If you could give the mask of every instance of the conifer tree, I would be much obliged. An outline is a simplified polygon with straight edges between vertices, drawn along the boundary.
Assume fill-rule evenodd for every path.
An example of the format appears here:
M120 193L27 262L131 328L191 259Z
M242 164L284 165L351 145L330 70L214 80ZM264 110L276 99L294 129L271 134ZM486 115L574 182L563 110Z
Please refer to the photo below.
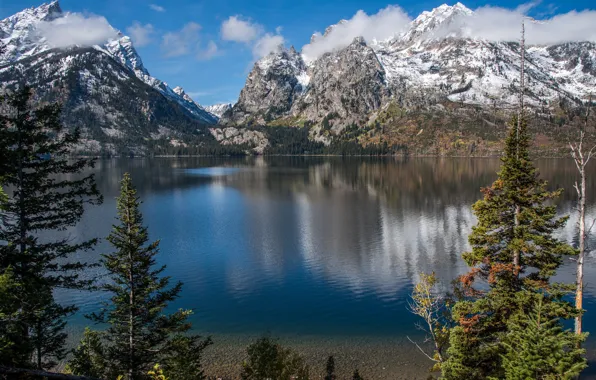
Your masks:
M584 357L585 349L578 348L578 343L585 339L585 334L578 336L570 331L564 331L557 318L548 318L543 311L543 303L540 297L530 315L525 315L518 321L512 320L509 325L509 331L503 340L504 352L503 357L503 367L506 380L546 379L559 380L569 380L577 378L583 369L588 366Z
M66 368L67 372L90 377L99 378L105 374L107 366L103 344L101 340L101 334L86 327L84 333L83 337L78 347L72 351L72 357Z
M309 378L309 368L301 357L295 352L290 349L283 347L274 340L268 337L262 337L247 347L248 358L243 364L243 368L241 374L241 379L246 380L265 380L269 379L284 380L305 380Z
M164 370L169 380L204 380L207 378L202 367L202 355L204 350L213 343L210 338L202 339L197 336L177 335L168 343L164 351L164 355L160 362L163 363Z
M562 298L572 287L550 283L550 279L561 264L564 256L574 252L570 246L554 237L553 233L565 223L568 218L557 218L555 206L549 202L560 195L561 191L547 191L545 182L539 179L538 173L529 156L530 138L525 120L518 123L515 117L506 142L505 152L498 178L491 187L482 189L484 197L472 207L479 221L469 238L472 251L464 253L463 258L471 268L470 272L459 279L458 290L461 299L453 306L453 317L456 325L451 332L448 359L441 368L445 379L484 379L490 377L503 378L503 369L501 362L502 347L501 342L511 322L530 312L538 297L543 297L543 315L548 318L571 318L575 315L573 306ZM476 281L488 284L488 289L475 286Z
M335 361L333 356L329 356L326 366L326 373L325 380L334 380L336 379L335 370Z
M159 241L149 243L148 230L143 224L142 216L139 209L140 202L129 175L125 174L121 184L121 192L117 202L119 224L114 226L107 240L115 248L114 252L103 255L102 262L108 273L110 282L102 286L104 290L112 294L110 301L105 303L100 313L90 315L95 322L109 324L107 330L103 333L105 358L109 364L110 372L107 377L122 375L129 380L143 379L147 377L147 372L165 356L168 347L172 347L174 336L189 331L190 325L187 319L192 311L180 310L169 314L165 312L168 304L178 297L182 286L180 282L170 287L170 277L162 276L165 266L157 266L155 258L158 253ZM202 350L203 346L195 345L196 350Z
M28 352L30 363L40 368L51 364L52 360L45 364L36 351L51 358L61 356L63 343L62 319L72 311L73 307L62 307L53 301L52 290L57 287L80 288L88 286L91 280L81 278L79 273L87 267L85 263L71 259L74 253L90 250L96 243L96 239L73 243L67 238L49 238L52 234L75 225L82 216L85 204L97 204L101 202L101 197L96 187L93 175L86 175L84 171L93 166L93 159L68 159L80 136L79 131L69 132L64 129L60 121L60 106L56 104L34 106L30 88L23 88L2 98L0 124L0 177L11 192L1 211L2 223L0 230L0 272L11 267L19 291L21 327L20 336L15 338L15 356L23 351ZM26 365L21 358L15 357L1 364L14 365ZM38 237L41 233L45 233L43 238Z

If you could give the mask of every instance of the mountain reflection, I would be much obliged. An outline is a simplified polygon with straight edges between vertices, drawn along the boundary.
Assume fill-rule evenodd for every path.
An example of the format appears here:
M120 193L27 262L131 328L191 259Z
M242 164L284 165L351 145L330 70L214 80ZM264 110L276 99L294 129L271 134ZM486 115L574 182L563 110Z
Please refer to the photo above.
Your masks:
M304 265L312 273L323 277L335 285L348 288L357 293L374 290L381 298L399 296L399 290L417 281L419 273L435 271L444 285L468 269L461 259L461 253L468 249L467 237L475 221L470 206L481 196L480 187L490 185L495 178L500 164L498 159L445 159L381 160L325 158L276 158L258 158L254 164L232 175L213 178L214 183L238 189L246 199L246 213L250 218L247 224L254 258L269 276L282 277L284 265L299 253ZM572 213L574 198L572 183L575 178L573 162L565 160L543 160L537 162L551 188L563 187L566 191L559 201L562 214ZM575 215L572 214L569 222L561 232L561 237L572 241L575 233ZM562 271L568 281L572 281L572 265ZM596 215L592 206L589 215Z
M467 238L475 221L471 206L481 196L480 188L493 182L500 165L499 159L383 159L320 157L251 157L236 159L195 158L100 161L95 169L99 186L106 199L104 205L90 209L80 224L66 232L72 237L82 239L108 235L116 212L115 202L122 173L130 172L143 203L142 210L152 239L161 239L159 262L167 265L167 274L184 283L183 294L176 307L198 308L198 325L210 331L284 331L305 333L354 331L361 334L399 334L415 322L404 306L412 286L421 272L436 272L445 291L449 289L451 280L468 270L460 255L469 248ZM538 165L550 188L565 188L565 193L558 202L560 214L571 214L570 220L560 232L561 237L573 242L576 233L573 182L576 177L572 160L539 160ZM77 302L84 312L95 311L102 294L61 293L58 298ZM596 302L596 289L588 280L596 275L596 259L593 255L588 258L585 276L588 281L585 291L588 308ZM574 262L568 259L556 279L574 282ZM109 248L104 240L87 260L94 261ZM588 219L596 217L596 199L590 199ZM588 189L594 189L596 176L590 175ZM595 247L593 237L589 247Z

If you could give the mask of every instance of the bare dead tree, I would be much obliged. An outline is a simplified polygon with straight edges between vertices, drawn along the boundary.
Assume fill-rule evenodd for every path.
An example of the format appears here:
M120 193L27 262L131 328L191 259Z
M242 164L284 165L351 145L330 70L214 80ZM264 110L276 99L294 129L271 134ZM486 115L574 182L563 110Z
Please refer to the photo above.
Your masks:
M426 333L424 344L430 343L434 345L434 349L432 354L428 354L420 345L408 337L406 338L413 344L429 359L434 362L433 370L439 370L441 365L445 361L444 352L448 342L448 329L443 315L446 309L446 298L436 291L437 279L435 273L429 274L421 273L419 282L415 284L413 292L408 303L408 308L410 312L422 318L423 322L416 325L418 329Z
M596 152L596 144L588 149L585 146L585 140L587 127L589 122L592 98L590 95L584 127L580 129L578 141L569 143L571 154L580 175L579 182L575 182L574 187L578 196L577 205L577 209L579 216L578 224L579 230L578 234L579 242L577 262L575 306L578 311L583 310L583 270L586 247L586 239L594 223L593 221L590 227L586 229L586 221L585 217L586 207L586 167L590 160ZM582 334L582 315L580 314L575 319L575 330L576 334Z
M517 118L516 135L517 143L516 158L519 159L519 134L524 116L525 74L525 20L522 16L522 18L520 48L520 81L519 104L518 116ZM515 269L516 276L519 276L520 260L520 252L516 249L513 254L513 262ZM519 204L515 208L514 220L515 228L519 227L519 214L522 212Z

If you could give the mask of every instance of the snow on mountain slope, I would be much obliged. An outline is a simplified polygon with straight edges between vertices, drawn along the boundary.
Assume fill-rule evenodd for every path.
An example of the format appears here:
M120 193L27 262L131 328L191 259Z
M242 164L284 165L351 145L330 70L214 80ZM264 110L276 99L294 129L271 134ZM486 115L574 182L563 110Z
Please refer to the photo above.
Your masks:
M508 32L511 41L479 36L474 32L482 20L477 12L472 11L459 2L452 6L444 4L430 11L423 12L406 26L396 25L392 37L377 40L373 37L367 40L357 37L349 47L344 44L313 59L303 53L289 60L281 52L273 53L257 62L248 77L238 102L220 123L242 123L250 119L262 123L274 118L290 117L294 120L308 120L318 123L325 119L334 118L333 124L349 125L359 118L363 120L363 112L371 113L390 102L395 102L404 107L426 107L447 100L460 103L503 108L515 107L519 99L520 54L517 33ZM526 45L527 104L537 107L547 107L563 98L577 101L596 89L596 41L576 41L545 45ZM327 28L325 34L313 34L311 44L319 43L340 26L348 32L350 21L343 20ZM542 25L546 22L528 20L528 26ZM339 77L334 71L342 71ZM299 82L299 91L294 90Z
M518 102L517 90L519 83L519 44L515 41L491 41L470 36L466 23L476 14L460 3L453 6L442 5L430 12L424 12L412 22L409 30L387 41L383 41L372 45L385 69L389 83L400 92L408 94L419 93L414 98L426 97L430 93L455 101L473 104L497 104L503 106L512 106ZM592 42L569 42L552 46L527 46L526 58L529 103L535 105L565 97L581 98L596 87L596 76L589 71L594 62L596 45ZM578 61L577 52L582 57Z
M57 0L34 8L26 9L0 21L0 40L6 48L4 54L0 55L0 66L40 54L54 49L44 36L41 27L50 22L58 22L62 19L66 19L73 14L63 12ZM151 76L144 66L141 58L136 51L130 38L108 25L113 31L113 37L103 44L92 46L97 50L109 55L133 72L138 79L156 89L165 96L179 104L200 121L207 124L215 124L217 119L207 112L199 105L187 96L183 96L175 92L164 82Z
M231 103L220 103L222 104L218 104L207 106L205 108L208 112L218 117L219 118L221 118L223 114L227 111L232 108L233 104Z

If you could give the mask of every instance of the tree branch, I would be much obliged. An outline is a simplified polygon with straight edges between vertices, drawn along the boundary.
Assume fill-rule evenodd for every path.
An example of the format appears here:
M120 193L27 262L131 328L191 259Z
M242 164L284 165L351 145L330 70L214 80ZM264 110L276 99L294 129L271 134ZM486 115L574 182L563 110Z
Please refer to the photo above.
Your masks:
M417 347L427 358L434 362L438 362L438 361L430 356L415 342L407 336L407 339Z

